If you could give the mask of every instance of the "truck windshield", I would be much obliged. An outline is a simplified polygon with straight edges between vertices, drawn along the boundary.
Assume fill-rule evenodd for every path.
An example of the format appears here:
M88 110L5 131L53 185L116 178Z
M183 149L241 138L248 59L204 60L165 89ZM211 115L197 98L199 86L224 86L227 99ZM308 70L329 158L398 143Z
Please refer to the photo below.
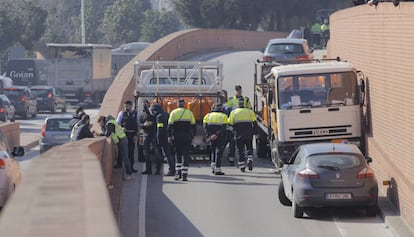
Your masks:
M336 106L340 105L343 106L359 105L357 85L357 77L355 72L340 72L339 73L319 74L315 74L291 76L283 76L278 78L277 83L277 96L279 109L292 109L304 107Z

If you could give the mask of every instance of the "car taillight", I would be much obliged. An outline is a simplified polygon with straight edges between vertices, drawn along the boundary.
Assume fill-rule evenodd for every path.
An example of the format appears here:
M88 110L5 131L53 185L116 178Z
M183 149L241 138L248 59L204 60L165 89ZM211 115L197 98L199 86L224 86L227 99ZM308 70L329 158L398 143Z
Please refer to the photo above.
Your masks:
M309 60L309 57L306 55L302 56L299 56L295 58L298 60Z
M85 93L85 97L91 97L93 95L90 93Z
M22 96L21 98L20 96L20 101L22 102L26 102L26 97Z
M272 59L272 58L267 56L263 56L263 61L271 61Z
M5 168L6 165L4 160L0 158L0 168Z
M305 169L300 171L299 171L297 175L298 175L299 178L304 179L308 179L306 178L313 179L319 179L319 175L314 171L308 168Z
M362 169L357 175L357 178L360 179L369 178L374 177L374 171L370 168L366 168Z
M46 124L45 122L42 126L41 135L42 139L43 138L45 137L46 129Z
M53 97L53 94L52 93L48 93L48 96L46 97L51 98Z
M0 113L4 113L6 111L2 108L0 108Z

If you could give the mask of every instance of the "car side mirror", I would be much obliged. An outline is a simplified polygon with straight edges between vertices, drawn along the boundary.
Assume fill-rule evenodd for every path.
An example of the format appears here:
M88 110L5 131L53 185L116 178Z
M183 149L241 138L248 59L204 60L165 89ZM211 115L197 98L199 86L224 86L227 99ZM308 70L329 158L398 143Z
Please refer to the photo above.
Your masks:
M265 52L265 48L262 48L261 47L260 52L264 53Z
M372 163L373 161L374 160L370 157L366 157L367 164L368 163Z
M13 150L11 154L14 156L19 157L19 156L23 156L25 155L25 151L23 146L16 146L12 148L14 149Z

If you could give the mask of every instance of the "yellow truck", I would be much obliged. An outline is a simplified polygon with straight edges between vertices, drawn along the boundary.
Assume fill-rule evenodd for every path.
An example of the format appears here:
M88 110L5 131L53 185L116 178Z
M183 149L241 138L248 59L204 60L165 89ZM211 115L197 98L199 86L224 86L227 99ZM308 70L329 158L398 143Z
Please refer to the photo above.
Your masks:
M261 135L256 144L257 153L259 157L271 157L276 167L281 167L283 163L288 160L299 145L318 142L353 143L357 145L364 151L363 127L363 114L362 114L365 95L365 86L363 74L355 69L351 63L341 61L336 60L316 60L309 62L285 65L277 62L257 61L254 77L254 103L253 108L258 118Z

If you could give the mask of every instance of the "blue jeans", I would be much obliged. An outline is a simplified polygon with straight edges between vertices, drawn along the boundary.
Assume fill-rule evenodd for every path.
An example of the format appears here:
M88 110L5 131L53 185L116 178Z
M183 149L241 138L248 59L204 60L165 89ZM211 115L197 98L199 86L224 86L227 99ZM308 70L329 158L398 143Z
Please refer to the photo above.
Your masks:
M130 161L128 157L128 141L127 137L123 137L125 138L120 139L118 144L119 154L121 156L125 166L127 174L129 175L133 173Z

